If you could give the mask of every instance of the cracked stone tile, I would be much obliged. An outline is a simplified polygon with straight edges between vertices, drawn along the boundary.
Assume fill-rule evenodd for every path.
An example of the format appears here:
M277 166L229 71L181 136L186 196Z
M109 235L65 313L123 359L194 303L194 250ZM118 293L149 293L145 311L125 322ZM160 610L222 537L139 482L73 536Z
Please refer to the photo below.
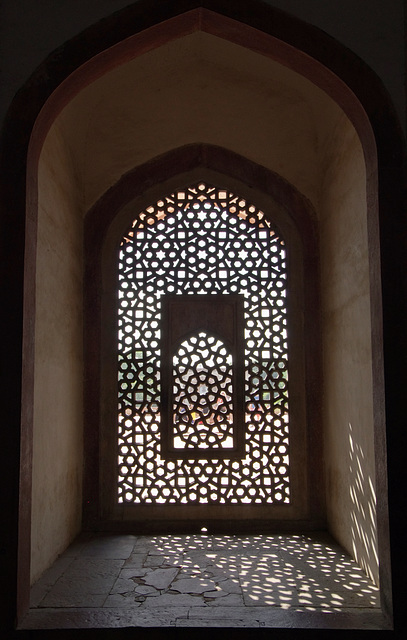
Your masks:
M137 585L135 590L134 593L136 596L156 596L160 595L160 591L155 588L155 587L148 585Z
M130 579L134 578L136 583L139 579L142 579L148 574L152 572L152 568L138 567L126 567L122 569L119 574L119 577L125 579Z
M182 573L183 578L184 577L194 577L201 576L201 578L203 574L203 570L200 567L191 565L185 565L185 561L182 565L180 573Z
M231 572L227 570L223 567L213 564L207 566L203 571L204 575L213 579L217 581L229 579L231 578Z
M125 578L119 577L114 584L110 591L110 594L114 594L119 593L117 594L133 592L137 585L133 579L129 578Z
M143 567L145 560L147 556L147 552L145 553L135 553L130 555L126 560L123 566L123 568L129 569L132 568L138 568Z
M182 556L178 555L152 555L148 554L144 562L144 566L149 567L162 567L169 566L173 567L176 566L179 568L181 567L183 560Z
M193 563L186 563L185 560L182 564L182 573L189 576L193 577L200 576L209 579L222 579L228 577L230 577L230 573L228 574L222 570L212 565L200 565Z
M217 568L216 566L210 565L206 567L200 567L196 565L195 566L191 565L185 566L185 562L183 562L179 577L186 578L199 578L209 580L216 583L223 581L230 578L230 573L228 574L227 572Z
M226 595L230 595L226 592L220 589L216 589L216 590L207 591L202 594L205 599L206 602L207 600L208 599L213 599L226 596Z
M185 566L196 566L209 571L215 571L226 574L228 576L237 571L243 560L234 556L230 556L211 553L204 554L200 553L201 554L185 554L184 562Z
M136 601L134 593L115 593L109 595L106 599L103 605L103 608L138 608L141 603Z
M145 554L149 553L152 549L152 539L147 536L142 536L138 537L134 545L132 554Z
M179 572L179 568L166 568L162 569L156 569L145 575L143 579L146 584L153 586L157 589L163 590L167 589L174 579Z
M152 545L149 550L149 555L151 556L155 555L174 556L179 556L182 551L179 547L175 545L170 547L166 545L158 545L154 547Z
M181 578L173 582L172 588L182 593L191 593L202 594L203 592L216 590L216 585L214 581L209 580L196 577L197 578Z
M185 553L185 559L191 563L199 566L203 566L212 565L214 561L214 557L216 557L216 554L214 554L209 551L205 552L201 550L192 551L188 550Z
M208 606L239 606L244 607L244 602L242 596L237 594L225 594L224 596L207 601Z
M242 591L241 586L239 581L234 579L228 578L221 580L217 580L218 583L222 590L230 594L242 594Z
M227 578L223 576L209 571L206 571L201 573L200 578L208 580L217 584L222 582L226 580ZM199 577L199 576L193 576L195 577Z
M186 539L184 543L184 548L188 553L192 553L196 551L209 551L212 547L212 541L210 536L186 536Z

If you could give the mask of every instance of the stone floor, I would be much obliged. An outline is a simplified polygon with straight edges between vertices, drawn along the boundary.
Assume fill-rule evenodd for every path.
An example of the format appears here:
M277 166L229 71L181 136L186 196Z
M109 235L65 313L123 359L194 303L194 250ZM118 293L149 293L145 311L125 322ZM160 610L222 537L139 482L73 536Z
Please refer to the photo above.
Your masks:
M261 535L239 536L191 535L145 536L119 535L81 536L55 563L32 588L31 609L20 627L26 629L69 628L154 627L308 627L313 625L327 627L382 628L378 590L349 556L325 533L304 535Z

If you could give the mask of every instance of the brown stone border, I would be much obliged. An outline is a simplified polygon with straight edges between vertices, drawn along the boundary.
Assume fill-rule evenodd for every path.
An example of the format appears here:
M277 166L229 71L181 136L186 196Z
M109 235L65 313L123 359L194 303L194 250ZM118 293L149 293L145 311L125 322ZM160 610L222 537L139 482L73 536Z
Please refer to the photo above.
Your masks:
M386 384L386 406L378 409L386 416L388 425L390 510L393 554L398 559L393 568L396 600L401 621L403 614L403 571L406 548L401 536L397 537L397 521L405 507L399 481L404 475L404 456L399 455L406 450L405 410L406 366L406 299L405 264L406 246L405 201L403 192L405 161L403 139L390 100L375 74L351 52L318 29L257 1L236 0L232 3L223 0L165 3L149 0L139 2L99 22L68 42L47 58L16 96L8 112L2 132L0 168L0 192L4 230L2 237L2 301L5 312L2 318L2 359L7 365L1 388L7 415L2 445L4 454L3 471L8 480L2 491L1 511L11 526L5 538L5 570L0 577L4 582L2 605L4 609L3 619L12 625L16 614L16 583L17 549L19 557L19 611L23 611L27 604L27 564L29 560L30 485L31 421L29 397L32 393L33 318L35 305L33 282L27 277L23 310L24 249L29 264L35 253L36 203L36 166L46 131L60 110L84 84L80 74L88 63L97 73L101 61L93 56L102 55L109 59L109 48L142 31L159 46L160 42L153 30L163 21L178 15L184 21L189 19L182 11L193 10L201 14L213 11L211 20L218 25L218 35L248 47L248 29L254 47L260 32L262 43L280 43L280 61L306 75L310 66L321 78L322 88L332 95L344 109L358 130L365 153L368 178L368 201L374 210L379 193L380 245L373 247L377 257L381 253L382 288L376 270L374 280L377 287L375 294L383 297L384 341L384 365ZM55 93L44 120L35 121L41 109L58 86L64 99L59 104ZM20 395L23 352L21 344L23 316L25 316L24 359L26 363L23 399ZM378 462L379 473L386 486L385 453ZM68 75L76 71L73 89L62 86ZM28 142L34 126L36 130L27 160ZM229 21L229 36L224 32L225 20ZM378 180L377 184L375 142L378 156ZM373 364L380 376L381 361ZM381 332L376 321L376 338L380 339ZM383 435L379 433L377 445L381 448ZM20 512L15 500L20 495ZM202 16L195 27L202 28ZM299 66L293 67L292 55ZM24 246L24 233L28 240Z
M296 292L291 299L304 299L294 316L305 318L303 327L293 319L290 324L296 339L292 339L292 348L297 362L303 362L306 369L306 382L302 378L295 383L304 392L308 415L298 422L306 422L311 428L299 427L299 435L304 443L303 459L299 466L306 467L307 451L319 461L322 455L321 428L321 360L319 294L319 255L315 213L311 203L279 175L229 150L209 144L191 144L168 152L130 171L102 196L85 217L84 240L85 269L84 282L85 386L85 422L87 429L85 437L84 522L89 527L112 527L112 513L106 514L101 494L108 474L100 469L101 447L105 445L100 432L102 420L100 398L111 394L104 391L102 370L108 354L116 349L116 344L110 344L114 331L104 328L115 326L114 295L106 292L115 289L115 282L109 285L115 266L110 259L106 268L106 253L112 254L112 248L121 236L119 229L130 224L142 198L147 204L178 188L185 187L191 180L191 172L198 179L211 181L212 173L216 186L228 188L250 199L245 190L253 193L252 200L257 204L256 198L258 194L266 199L268 206L259 205L266 214L270 207L280 209L279 217L270 213L273 223L279 228L293 252L291 286ZM287 517L291 518L292 529L297 528L297 522L308 518L308 528L323 527L323 486L321 464L310 465L308 472L301 468L302 481L296 480L293 488L298 504L280 509L259 510L258 518L269 518L269 526L287 528ZM124 221L121 211L134 202ZM306 487L312 487L313 500L308 502L306 494L312 491ZM125 518L130 509L121 509L121 517ZM297 232L291 231L287 220L291 221ZM106 448L107 452L115 445L112 441ZM251 517L255 518L256 509L252 509ZM304 335L308 336L306 342L299 338ZM115 480L112 476L110 484L114 485ZM227 184L232 180L236 187ZM111 248L106 252L107 241ZM292 478L300 477L298 471Z

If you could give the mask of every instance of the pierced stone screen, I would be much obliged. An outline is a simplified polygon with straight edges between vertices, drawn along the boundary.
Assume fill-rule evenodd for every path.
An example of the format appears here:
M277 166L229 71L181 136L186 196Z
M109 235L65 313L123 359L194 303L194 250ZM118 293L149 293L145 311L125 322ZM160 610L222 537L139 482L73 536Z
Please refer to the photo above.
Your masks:
M213 336L201 332L182 343L173 359L173 448L178 449L201 449L216 448L231 449L234 443L233 432L234 413L232 400L233 392L232 356L223 342Z
M244 457L244 357L243 296L234 294L217 294L164 295L161 299L162 325L161 348L161 458L196 458L214 459L230 457L235 459Z
M285 245L283 240L266 215L252 204L230 192L201 183L167 196L137 215L121 242L118 266L118 502L126 504L286 504L290 503L289 449L288 366ZM233 356L224 340L210 332L198 331L181 340L171 360L172 447L181 454L166 458L162 445L162 399L169 390L162 388L162 299L167 296L242 296L244 309L242 351L244 394L242 410L237 416L232 372ZM240 428L243 435L241 456L228 456ZM212 452L218 448L219 458Z

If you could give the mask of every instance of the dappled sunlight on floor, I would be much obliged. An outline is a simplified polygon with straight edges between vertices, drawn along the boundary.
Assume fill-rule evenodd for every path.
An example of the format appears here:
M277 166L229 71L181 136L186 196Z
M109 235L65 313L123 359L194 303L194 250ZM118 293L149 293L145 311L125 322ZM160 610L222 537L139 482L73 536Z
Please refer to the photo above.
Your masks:
M275 615L306 613L317 612L326 616L330 614L379 612L379 590L348 555L327 535L314 533L307 535L254 535L246 536L178 535L152 536L113 535L81 538L67 550L33 588L31 608L23 626L27 628L47 628L55 624L62 628L96 626L198 626L199 619L204 626L218 626L221 611L230 626L276 626Z

